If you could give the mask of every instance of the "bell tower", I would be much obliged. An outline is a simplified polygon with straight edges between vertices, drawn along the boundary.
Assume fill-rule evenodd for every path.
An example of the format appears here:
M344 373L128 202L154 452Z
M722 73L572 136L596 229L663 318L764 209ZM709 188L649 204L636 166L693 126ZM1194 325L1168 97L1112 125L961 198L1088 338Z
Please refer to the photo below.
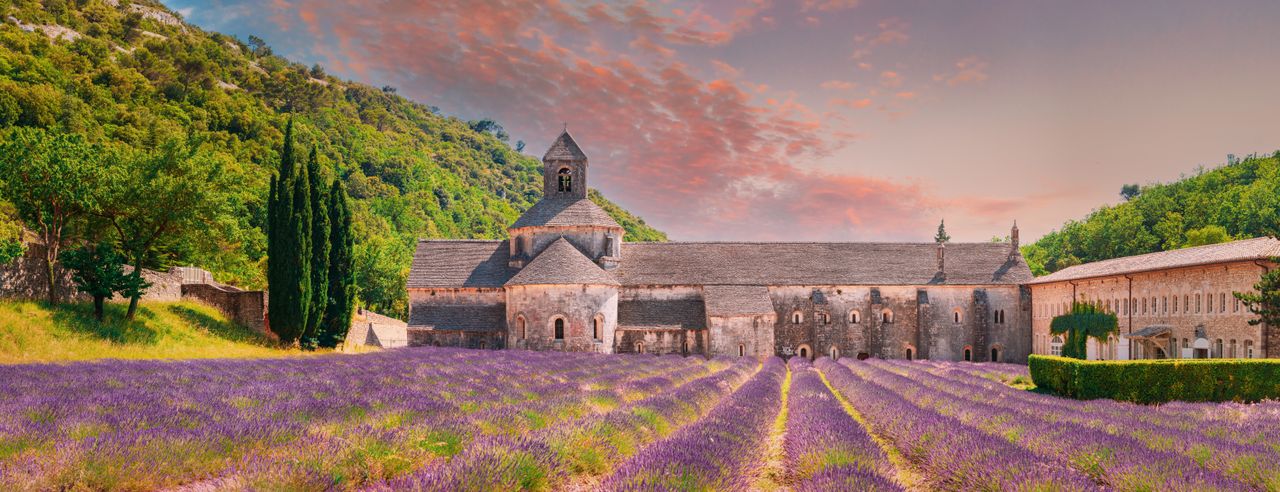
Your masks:
M556 198L571 199L585 199L587 195L587 157L565 129L558 137L543 157L544 171L544 197L550 199Z

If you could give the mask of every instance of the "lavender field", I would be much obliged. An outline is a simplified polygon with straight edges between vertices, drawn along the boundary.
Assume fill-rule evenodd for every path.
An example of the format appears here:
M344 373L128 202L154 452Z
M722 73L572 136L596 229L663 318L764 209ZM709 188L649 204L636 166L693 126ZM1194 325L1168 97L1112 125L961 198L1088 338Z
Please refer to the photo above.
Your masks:
M1076 402L1027 391L1007 384L1027 380L1025 367L1015 365L895 361L718 359L423 348L364 355L259 360L139 361L0 366L0 490L813 490L1280 490L1280 404L1172 404L1150 407L1107 401Z

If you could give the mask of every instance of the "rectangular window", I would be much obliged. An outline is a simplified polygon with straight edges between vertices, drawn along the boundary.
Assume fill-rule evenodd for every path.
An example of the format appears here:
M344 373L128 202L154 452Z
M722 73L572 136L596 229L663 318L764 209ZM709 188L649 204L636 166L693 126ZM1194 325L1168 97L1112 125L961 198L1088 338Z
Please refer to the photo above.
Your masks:
M1233 296L1234 300L1233 307L1233 312L1239 312L1239 310L1241 303L1239 299L1238 298L1234 298L1234 294Z
M1195 310L1196 314L1201 312L1202 302L1202 298L1201 294L1197 294L1195 299L1196 299L1195 306Z
M1146 314L1147 314L1148 309L1148 305L1147 298L1143 298L1142 301L1142 306L1141 313L1145 315Z
M1166 296L1161 298L1161 312L1167 314L1168 312L1168 297Z
M1214 299L1212 294L1208 294L1206 297L1206 313L1212 313L1214 309Z
M1172 299L1172 309L1174 313L1177 313L1178 309L1178 300L1175 294Z
M1191 305L1189 295L1184 295L1183 304L1184 305L1183 312L1185 313L1189 313L1191 308Z
M1219 298L1219 311L1225 313L1226 311L1226 293L1220 293Z

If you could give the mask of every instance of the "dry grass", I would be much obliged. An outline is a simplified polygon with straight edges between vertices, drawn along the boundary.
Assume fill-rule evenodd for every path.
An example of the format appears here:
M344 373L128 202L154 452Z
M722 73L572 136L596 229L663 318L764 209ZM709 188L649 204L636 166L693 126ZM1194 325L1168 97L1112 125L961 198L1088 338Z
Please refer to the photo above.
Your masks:
M296 350L279 348L272 340L228 320L216 310L202 304L187 302L142 304L134 321L124 320L125 305L107 305L106 320L99 322L93 318L91 304L70 304L51 307L44 303L23 301L2 301L0 305L0 364L72 361L108 358L129 359L185 359L208 358L273 357L301 354Z

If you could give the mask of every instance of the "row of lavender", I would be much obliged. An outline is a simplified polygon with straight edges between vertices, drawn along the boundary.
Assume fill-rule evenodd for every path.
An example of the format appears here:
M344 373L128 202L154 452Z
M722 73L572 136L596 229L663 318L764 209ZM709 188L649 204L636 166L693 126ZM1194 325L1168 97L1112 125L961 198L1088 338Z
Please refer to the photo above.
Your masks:
M155 489L198 482L224 487L259 488L266 485L310 489L357 486L431 467L474 446L473 442L494 435L520 435L566 418L597 414L728 366L725 362L676 357L617 357L516 352L503 353L427 348L360 356L326 356L302 359L171 362L111 362L0 367L0 457L0 490L35 490L78 488L100 490Z
M1002 436L1047 460L1055 460L1070 464L1108 486L1123 490L1151 489L1280 490L1280 404L1273 402L1251 405L1198 403L1165 405L1153 407L1103 400L1083 402L1016 390L975 373L976 368L954 365L877 362L866 367L866 375L922 404L993 435Z

